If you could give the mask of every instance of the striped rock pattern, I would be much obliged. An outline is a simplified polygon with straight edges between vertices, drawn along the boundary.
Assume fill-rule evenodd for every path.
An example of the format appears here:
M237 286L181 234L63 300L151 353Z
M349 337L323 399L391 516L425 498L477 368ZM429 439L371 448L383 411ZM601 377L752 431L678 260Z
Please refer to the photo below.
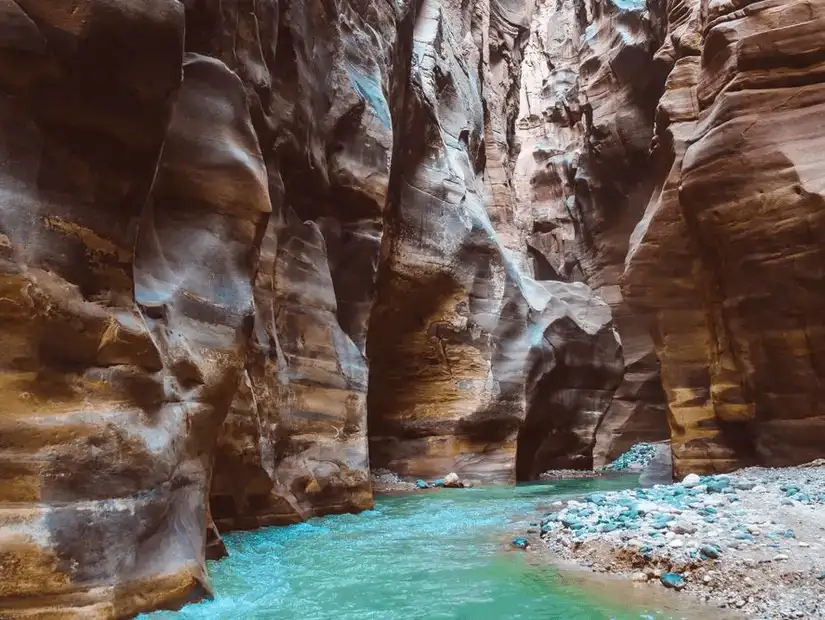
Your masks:
M825 229L825 168L823 111L825 107L825 1L710 1L670 0L668 34L658 56L672 67L657 114L653 169L658 183L644 216L632 235L623 282L624 297L648 319L662 365L662 381L669 400L675 466L678 472L727 470L745 464L789 465L821 457L825 440L822 382L825 343L822 234Z
M116 618L182 603L210 592L204 559L223 553L218 530L294 522L318 514L371 507L367 423L374 462L409 474L452 470L491 480L531 477L555 463L588 466L596 429L623 368L609 308L586 285L533 280L515 218L512 170L520 56L531 6L524 1L244 0L93 0L65 5L43 0L0 0L0 496L0 617Z
M625 373L598 428L593 460L600 466L611 461L637 442L663 440L669 436L666 401L662 391L654 343L645 324L624 301L619 286L631 232L641 217L651 192L648 156L656 110L667 68L655 55L662 37L662 17L657 4L643 1L569 0L538 2L525 52L516 135L521 148L514 175L519 207L518 220L539 277L585 282L610 305L621 340Z

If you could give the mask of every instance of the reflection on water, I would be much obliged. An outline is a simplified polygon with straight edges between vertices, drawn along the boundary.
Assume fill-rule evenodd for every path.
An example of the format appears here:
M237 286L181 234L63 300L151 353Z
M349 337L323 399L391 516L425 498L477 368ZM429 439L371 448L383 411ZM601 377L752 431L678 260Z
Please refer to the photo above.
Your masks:
M217 598L188 606L177 612L159 612L146 617L152 620L171 619L317 620L591 620L655 618L709 618L705 613L690 615L644 609L622 599L608 583L585 583L560 573L543 561L545 553L515 551L508 544L514 535L523 533L536 510L566 496L599 490L635 486L634 477L608 480L573 480L514 487L485 487L461 490L444 489L434 492L379 499L374 510L359 514L324 517L294 526L228 534L225 538L230 557L208 565Z

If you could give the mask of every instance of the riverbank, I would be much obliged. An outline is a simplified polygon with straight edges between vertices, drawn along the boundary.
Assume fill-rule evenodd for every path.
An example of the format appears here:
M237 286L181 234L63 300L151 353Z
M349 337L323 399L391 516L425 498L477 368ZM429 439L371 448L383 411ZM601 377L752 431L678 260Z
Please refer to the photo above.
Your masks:
M522 485L481 485L466 489L436 488L376 499L375 508L358 514L327 515L294 525L226 533L224 538L229 554L224 560L207 563L215 597L185 606L177 612L157 612L151 620L224 620L242 618L283 618L307 620L363 620L370 617L385 620L479 619L490 620L637 620L728 619L729 614L707 609L669 592L638 591L634 597L625 596L621 581L602 575L562 572L536 544L529 554L511 546L510 541L527 527L534 514L556 501L598 492L605 493L633 487L636 476Z
M428 481L421 479L415 481L407 480L388 470L379 469L371 473L371 481L373 493L379 496L392 496L419 491L435 490L441 488L471 488L478 485L478 482L466 479L461 479L453 471L442 478Z
M640 587L670 588L722 608L734 609L752 618L825 618L825 468L821 462L806 466L783 469L750 468L726 476L690 477L685 483L608 493L591 493L582 499L553 503L552 512L540 522L541 537L554 554L597 572L624 575Z

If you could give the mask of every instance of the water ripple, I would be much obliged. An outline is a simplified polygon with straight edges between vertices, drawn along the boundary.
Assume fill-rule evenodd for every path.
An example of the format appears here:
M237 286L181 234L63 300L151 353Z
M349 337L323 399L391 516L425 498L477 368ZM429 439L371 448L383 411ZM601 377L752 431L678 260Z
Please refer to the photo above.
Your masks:
M564 496L605 488L629 486L628 480L581 480L515 487L488 487L465 490L448 490L379 500L375 509L356 515L329 516L292 526L233 533L224 536L230 557L208 565L216 595L215 600L189 605L178 612L160 612L144 616L145 620L516 620L636 620L645 617L639 610L625 609L562 581L551 567L527 560L529 554L511 549L507 543L515 532L522 531L536 509Z

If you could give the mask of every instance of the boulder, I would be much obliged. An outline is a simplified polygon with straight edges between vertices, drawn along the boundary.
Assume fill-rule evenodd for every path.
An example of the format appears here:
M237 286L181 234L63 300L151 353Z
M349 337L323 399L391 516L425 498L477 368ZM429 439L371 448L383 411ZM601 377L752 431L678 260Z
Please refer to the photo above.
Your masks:
M444 486L450 488L461 488L461 482L458 475L451 471L444 479Z

